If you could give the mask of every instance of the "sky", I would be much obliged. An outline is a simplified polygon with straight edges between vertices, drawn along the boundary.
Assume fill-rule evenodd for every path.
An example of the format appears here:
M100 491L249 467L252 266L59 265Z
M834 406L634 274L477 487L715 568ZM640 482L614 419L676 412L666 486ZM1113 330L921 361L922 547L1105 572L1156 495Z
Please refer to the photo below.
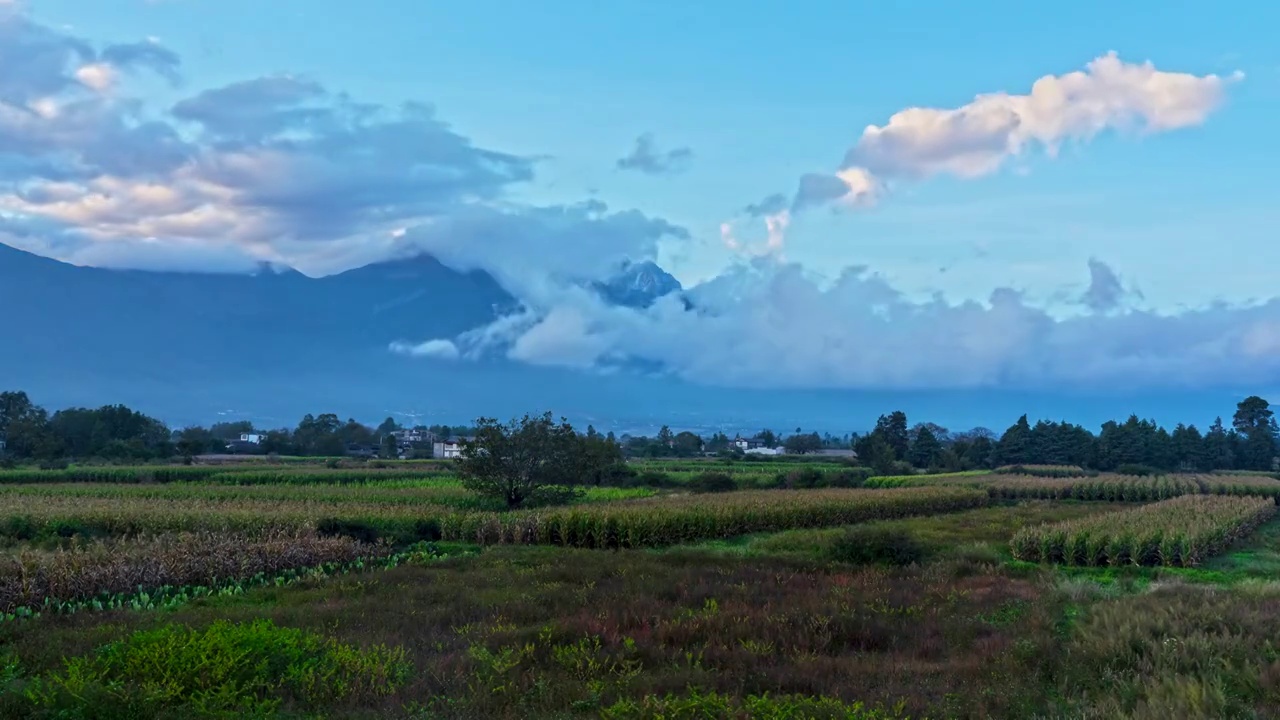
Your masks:
M795 388L1206 386L1225 380L1269 383L1280 367L1280 305L1272 301L1280 252L1274 169L1280 161L1280 50L1271 39L1280 8L1256 3L1079 2L1057 7L1020 2L590 3L278 0L0 0L0 242L80 265L236 272L270 261L317 276L425 250L457 269L484 269L524 302L523 310L470 333L389 348L431 362L464 362L490 356L601 373L654 368L693 381ZM671 301L643 310L605 307L580 285L642 258L655 260L684 283L699 310Z

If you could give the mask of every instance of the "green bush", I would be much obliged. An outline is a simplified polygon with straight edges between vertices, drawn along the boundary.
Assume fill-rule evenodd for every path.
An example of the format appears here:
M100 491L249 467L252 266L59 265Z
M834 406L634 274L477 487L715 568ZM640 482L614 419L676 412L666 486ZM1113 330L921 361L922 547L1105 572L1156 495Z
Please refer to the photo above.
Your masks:
M344 536L368 543L376 543L380 535L377 529L367 523L355 520L332 518L323 518L316 523L316 532L323 536Z
M876 527L854 527L847 530L837 537L828 550L828 558L834 561L862 565L880 565L903 566L921 561L925 555L923 547L908 533L899 529Z
M815 468L802 468L786 473L783 480L783 487L790 489L811 489L821 487L826 487L826 474Z
M697 493L729 492L737 489L737 482L728 474L716 472L706 472L695 477L687 484L690 490Z
M867 707L861 703L846 704L835 698L798 695L752 695L742 698L712 692L702 693L692 689L687 694L662 696L650 695L639 701L624 699L601 709L601 717L607 720L736 720L740 718L752 718L756 720L884 720L904 717L901 711Z
M302 630L280 627L265 619L237 625L222 620L200 631L175 624L136 633L124 641L101 647L95 654L67 659L62 669L28 681L23 693L29 706L22 717L75 720L129 718L274 718L283 704L315 710L339 704L366 703L396 691L408 678L411 668L403 649L378 646L364 650Z
M861 487L873 474L873 469L864 467L846 469L833 473L828 473L827 478L827 486L837 488L852 488Z
M1138 476L1140 477L1160 475L1160 471L1150 466L1141 464L1131 463L1123 464L1116 468L1116 473L1122 475Z
M646 470L638 475L634 482L635 486L643 487L664 488L675 487L677 484L668 473L652 470Z

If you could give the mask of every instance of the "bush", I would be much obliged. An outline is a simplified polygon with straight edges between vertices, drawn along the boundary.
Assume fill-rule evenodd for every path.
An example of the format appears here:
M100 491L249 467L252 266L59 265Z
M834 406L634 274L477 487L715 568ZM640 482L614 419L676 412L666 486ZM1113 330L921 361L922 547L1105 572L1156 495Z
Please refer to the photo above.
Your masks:
M733 491L737 489L737 482L728 474L716 472L706 472L695 477L687 484L690 490L697 493L712 493Z
M200 630L174 625L135 633L124 641L102 647L93 655L66 659L64 669L30 680L24 694L30 706L22 717L43 718L226 717L276 717L283 703L317 709L340 703L367 703L395 692L408 678L411 668L403 649L380 646L362 649L298 629L279 627L265 619L237 625L222 620Z
M367 543L376 543L380 535L379 531L371 525L361 521L333 518L323 518L317 522L316 527L317 534L328 537L343 536Z
M828 474L827 479L827 486L835 488L852 488L861 487L873 474L872 468L859 467L842 470L838 472Z
M879 565L902 566L921 561L925 555L924 549L910 534L903 530L878 527L855 527L847 530L834 541L828 551L828 558L834 561L862 565L874 564Z
M790 489L811 489L826 486L826 474L815 468L803 468L787 472L784 478L783 487Z
M1159 475L1160 471L1150 466L1141 464L1131 463L1119 465L1116 470L1117 474L1143 477Z
M638 475L634 482L635 486L659 488L670 488L678 485L670 475L663 472L651 470L646 470Z

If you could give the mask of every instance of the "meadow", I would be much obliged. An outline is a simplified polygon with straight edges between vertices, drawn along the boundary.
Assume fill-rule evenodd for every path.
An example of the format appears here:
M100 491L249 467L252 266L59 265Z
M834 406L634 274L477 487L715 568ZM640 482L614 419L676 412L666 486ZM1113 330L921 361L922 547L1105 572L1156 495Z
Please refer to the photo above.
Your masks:
M0 471L0 716L21 718L789 718L1255 718L1280 714L1280 638L1271 621L1280 610L1280 521L1276 517L1280 480L1250 475L1121 476L1050 466L1002 468L999 472L877 477L843 463L644 461L623 487L591 487L568 503L507 512L465 489L444 463L373 467L284 464L38 469ZM733 479L709 484L708 472Z

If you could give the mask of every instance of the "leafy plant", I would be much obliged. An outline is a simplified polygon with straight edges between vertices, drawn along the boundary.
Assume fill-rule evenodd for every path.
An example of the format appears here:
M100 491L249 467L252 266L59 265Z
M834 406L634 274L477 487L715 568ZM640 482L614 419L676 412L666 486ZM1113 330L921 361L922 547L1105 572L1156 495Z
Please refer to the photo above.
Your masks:
M24 692L33 718L174 717L270 717L285 703L315 710L339 703L367 701L393 693L407 680L411 668L403 649L382 646L360 649L313 633L277 626L267 619L245 623L219 621L201 630L175 625L135 633L126 640L104 646L92 655L66 659L63 669L29 680Z
M919 562L926 556L925 550L908 531L896 528L876 527L854 527L845 531L834 540L827 552L828 558L835 561L856 564L875 564L901 566Z

